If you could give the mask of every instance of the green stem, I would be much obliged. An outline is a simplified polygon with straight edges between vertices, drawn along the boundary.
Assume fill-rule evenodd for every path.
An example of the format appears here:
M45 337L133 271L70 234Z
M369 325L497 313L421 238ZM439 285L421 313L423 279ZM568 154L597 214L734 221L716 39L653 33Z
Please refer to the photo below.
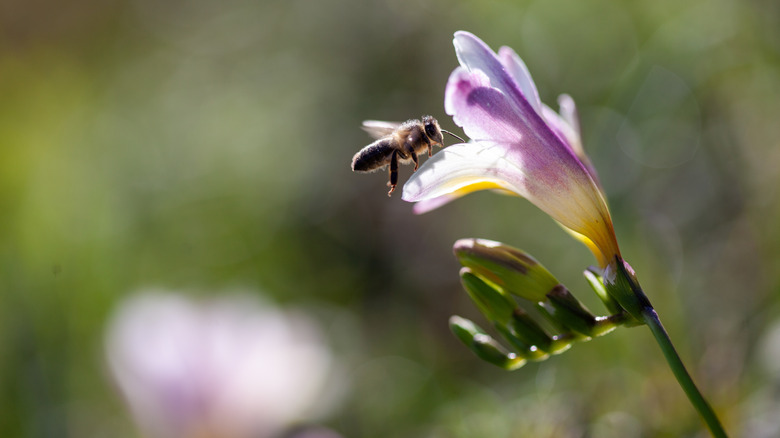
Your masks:
M632 269L620 256L616 256L614 261L605 270L604 284L609 294L615 298L625 310L629 312L635 319L643 321L649 327L661 349L667 362L678 382L688 397L690 401L705 422L712 435L717 438L727 438L725 431L715 413L696 386L675 349L669 336L662 324L655 310L639 284Z
M652 332L664 355L674 375L691 402L697 410L709 428L713 437L720 438L727 438L727 435L715 413L696 386L675 349L669 336L662 324L654 308L648 306L643 309L642 314L645 322Z

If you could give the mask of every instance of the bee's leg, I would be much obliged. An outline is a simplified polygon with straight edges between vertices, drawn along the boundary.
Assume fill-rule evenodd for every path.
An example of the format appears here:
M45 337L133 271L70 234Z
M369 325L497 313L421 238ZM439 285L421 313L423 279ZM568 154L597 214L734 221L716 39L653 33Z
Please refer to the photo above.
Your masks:
M428 156L431 157L433 153L433 149L431 141L429 140L427 136L423 136L423 138L426 144L427 144Z
M418 157L414 148L411 144L407 143L405 143L404 147L406 154L402 154L403 158L407 158L411 157L414 163L414 169L412 170L416 171L417 170L419 166L419 162Z
M390 171L390 182L389 180L390 189L387 195L390 197L396 187L398 180L398 157L397 159L398 152L394 150L391 157L390 168L389 173Z

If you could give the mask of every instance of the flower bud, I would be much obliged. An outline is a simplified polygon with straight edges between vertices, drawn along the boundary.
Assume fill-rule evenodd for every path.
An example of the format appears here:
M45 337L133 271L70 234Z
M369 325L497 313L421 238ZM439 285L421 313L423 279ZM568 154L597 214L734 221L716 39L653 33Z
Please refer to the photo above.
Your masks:
M504 339L509 342L512 347L517 351L518 351L520 356L530 361L541 361L547 359L550 355L550 353L534 345L528 344L522 339L518 337L516 332L506 326L496 325L495 328Z
M508 370L513 370L521 367L528 361L514 353L508 352L480 328L470 320L457 316L450 317L450 325L451 329L458 338L481 359L495 365Z
M505 293L510 293L535 303L546 300L546 294L550 291L559 283L555 277L535 259L524 252L498 242L487 240L486 239L462 239L456 242L453 249L456 256L462 265L471 269L474 274L488 281Z
M549 353L552 341L551 336L546 333L525 311L518 307L513 313L508 327L511 327L513 334L523 342L529 345L534 346L545 353Z
M587 282L612 315L622 312L622 309L616 300L609 295L606 290L600 273L596 272L595 268L589 268L583 272Z
M463 267L460 272L462 285L469 295L486 318L492 322L503 325L508 323L517 306L515 302L504 294L475 275L469 267Z
M633 269L626 261L619 257L615 257L604 270L603 280L607 293L615 300L634 318L638 321L643 321L642 311L652 307L640 286Z
M557 285L554 289L547 294L548 300L543 306L553 318L567 328L587 337L594 337L593 329L596 324L596 317L591 313L562 285Z

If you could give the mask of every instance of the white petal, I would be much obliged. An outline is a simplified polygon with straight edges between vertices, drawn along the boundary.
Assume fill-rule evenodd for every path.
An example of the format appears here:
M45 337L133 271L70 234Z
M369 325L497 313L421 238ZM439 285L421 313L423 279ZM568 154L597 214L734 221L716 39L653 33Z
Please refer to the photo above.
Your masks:
M572 128L576 132L578 136L581 136L581 132L579 123L579 119L575 103L572 97L567 94L561 94L558 98L558 102L560 109L560 113L563 119L567 121Z
M432 199L451 194L465 187L482 182L494 184L498 188L502 188L516 192L522 195L524 191L521 187L515 187L508 180L521 172L505 158L506 147L489 147L473 144L457 144L448 147L427 160L404 186L402 199L411 202Z
M548 106L543 103L542 110L542 114L547 124L565 144L569 146L574 153L582 160L585 155L579 134L571 125L568 121Z

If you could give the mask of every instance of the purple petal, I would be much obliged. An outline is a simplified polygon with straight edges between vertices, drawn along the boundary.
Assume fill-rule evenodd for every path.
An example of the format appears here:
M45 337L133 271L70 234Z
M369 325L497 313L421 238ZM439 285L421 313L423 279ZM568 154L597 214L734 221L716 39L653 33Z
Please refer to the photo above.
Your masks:
M520 84L528 89L527 94L538 96L526 68L511 49L503 49L506 62L516 74L511 76L505 65L487 45L471 33L460 31L455 33L454 43L460 64L468 69L472 76L465 75L462 69L456 69L450 77L445 95L445 109L457 125L462 126L467 135L473 139L512 143L516 143L524 149L531 148L530 154L551 155L573 166L575 160L585 173L591 173L565 140L555 133L524 96ZM493 91L482 90L487 86L486 79Z
M600 183L597 173L583 147L576 107L573 99L567 94L559 96L558 100L560 107L560 114L543 104L542 113L549 127L556 133L563 143L569 147L579 159L596 184L600 187Z
M463 127L466 134L475 141L498 143L509 145L505 150L506 158L527 173L549 173L544 180L552 181L565 170L568 179L575 178L581 184L593 184L589 179L589 173L571 149L550 128L535 112L531 109L531 125L517 112L505 94L496 89L486 85L486 76L479 71L469 72L457 68L450 77L445 94L445 111L452 115L455 123Z
M582 150L581 142L578 134L573 129L570 124L557 113L547 105L543 105L542 110L542 114L548 126L558 137L565 146L569 147L580 159L583 156L578 152Z
M523 95L523 91L514 77L508 72L506 67L494 52L481 40L472 34L464 31L455 32L454 44L460 64L471 72L478 71L483 72L490 82L490 85L505 95L518 113L527 123L536 124L531 120L533 115L543 126L544 123L534 108Z
M462 68L456 68L450 76L445 92L445 111L453 116L453 120L457 125L462 126L467 136L475 140L485 140L509 142L517 142L524 134L524 122L506 96L498 90L490 86L488 78L480 71L469 72Z
M537 89L525 64L512 48L504 46L499 49L498 54L502 63L508 72L516 82L526 100L530 103L538 114L542 115L541 106L541 101Z

